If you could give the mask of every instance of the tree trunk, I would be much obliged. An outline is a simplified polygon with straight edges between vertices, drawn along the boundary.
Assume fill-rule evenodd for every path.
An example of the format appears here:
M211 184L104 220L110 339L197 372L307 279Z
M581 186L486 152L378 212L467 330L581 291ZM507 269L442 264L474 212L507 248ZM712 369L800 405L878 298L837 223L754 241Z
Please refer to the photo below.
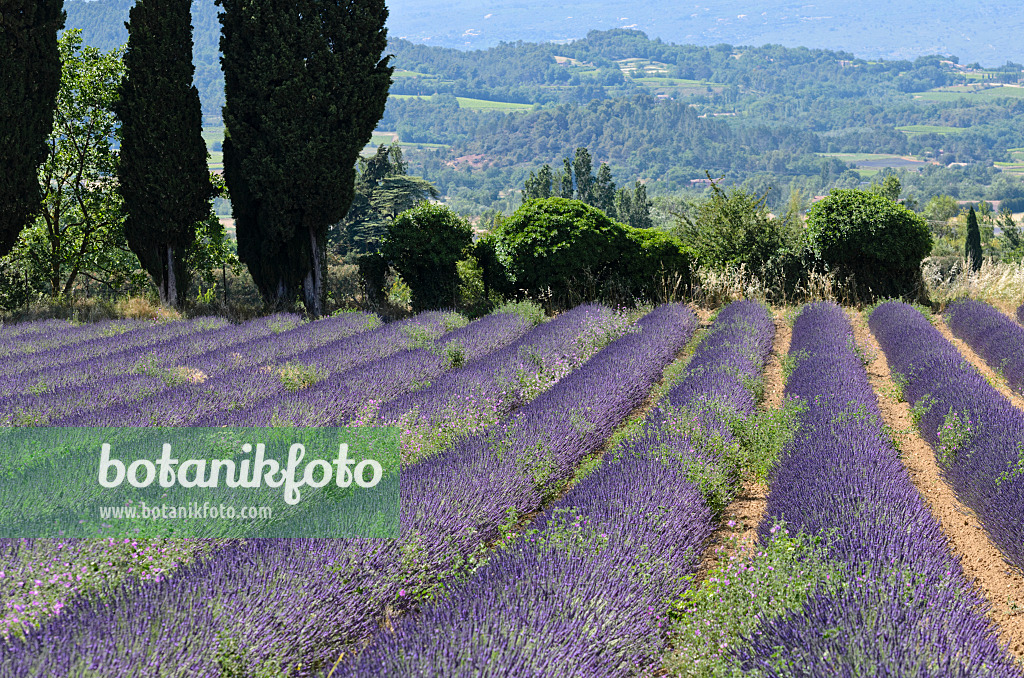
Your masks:
M179 308L180 303L175 272L174 259L174 249L172 245L168 245L166 249L167 253L166 260L166 267L164 299L165 303L175 308Z
M304 280L304 289L305 305L308 313L314 317L321 317L323 310L322 306L323 278L323 263L319 243L314 228L310 225L309 230L311 250L311 268Z

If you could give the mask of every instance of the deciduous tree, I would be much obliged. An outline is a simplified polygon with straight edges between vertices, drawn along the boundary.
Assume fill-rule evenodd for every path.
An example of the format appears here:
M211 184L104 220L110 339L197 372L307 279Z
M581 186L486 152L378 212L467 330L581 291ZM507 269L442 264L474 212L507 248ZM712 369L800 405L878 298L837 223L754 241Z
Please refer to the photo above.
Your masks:
M412 309L418 311L455 306L459 280L456 264L464 255L472 242L472 229L466 221L444 206L424 202L419 205L398 215L388 226L387 234L381 247L381 253L392 265L410 287Z

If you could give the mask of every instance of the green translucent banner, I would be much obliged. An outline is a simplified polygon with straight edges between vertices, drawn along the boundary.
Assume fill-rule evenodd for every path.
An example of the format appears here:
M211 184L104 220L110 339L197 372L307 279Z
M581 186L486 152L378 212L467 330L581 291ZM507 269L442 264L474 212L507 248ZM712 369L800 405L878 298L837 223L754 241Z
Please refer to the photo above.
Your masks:
M123 537L240 538L247 537L396 538L399 534L399 435L396 427L296 428L281 427L163 428L94 428L20 427L0 429L0 537Z

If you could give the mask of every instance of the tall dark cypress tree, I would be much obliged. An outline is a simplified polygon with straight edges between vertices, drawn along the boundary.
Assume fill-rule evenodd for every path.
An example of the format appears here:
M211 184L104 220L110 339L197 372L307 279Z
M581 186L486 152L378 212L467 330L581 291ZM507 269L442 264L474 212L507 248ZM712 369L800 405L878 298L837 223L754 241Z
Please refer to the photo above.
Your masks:
M388 13L383 0L216 0L223 7L221 48L225 83L225 120L224 167L236 224L240 259L246 263L266 302L278 307L290 303L301 293L308 312L318 316L322 310L327 228L345 217L354 196L355 162L384 111L393 69L381 55L386 46L385 23Z
M215 192L209 178L206 146L202 136L202 114L198 91L193 84L191 0L138 0L128 16L129 42L124 56L125 70L116 111L121 122L122 137L118 177L127 213L125 228L128 244L157 285L162 302L179 308L182 304L189 285L188 257L195 243L197 225L210 214L210 202Z
M52 130L56 96L60 85L61 69L56 33L63 27L65 18L62 0L3 0L0 4L0 256L8 253L15 243L20 232L38 211L42 197L37 171L47 154L46 141Z
M965 248L965 257L974 272L980 270L982 263L982 247L980 230L975 211L972 205L967 216L967 230Z

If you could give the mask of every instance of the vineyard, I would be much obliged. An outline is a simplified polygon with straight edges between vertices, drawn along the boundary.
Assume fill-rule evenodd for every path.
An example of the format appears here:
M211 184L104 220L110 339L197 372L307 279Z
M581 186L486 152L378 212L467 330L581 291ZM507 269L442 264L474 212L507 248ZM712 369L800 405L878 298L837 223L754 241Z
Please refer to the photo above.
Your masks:
M960 300L938 314L899 301L857 311L827 301L775 310L755 301L735 301L713 313L677 303L634 309L585 304L549 319L528 303L510 304L472 321L453 311L430 311L390 323L371 313L346 312L312 322L285 312L236 325L214 316L158 322L127 320L82 324L53 320L0 325L0 426L4 431L70 427L396 427L401 461L400 537L391 539L141 537L0 539L0 676L203 676L229 678L396 676L1024 676L1024 305L1012 316L978 301ZM0 446L0 483L25 483L47 495L58 458Z

